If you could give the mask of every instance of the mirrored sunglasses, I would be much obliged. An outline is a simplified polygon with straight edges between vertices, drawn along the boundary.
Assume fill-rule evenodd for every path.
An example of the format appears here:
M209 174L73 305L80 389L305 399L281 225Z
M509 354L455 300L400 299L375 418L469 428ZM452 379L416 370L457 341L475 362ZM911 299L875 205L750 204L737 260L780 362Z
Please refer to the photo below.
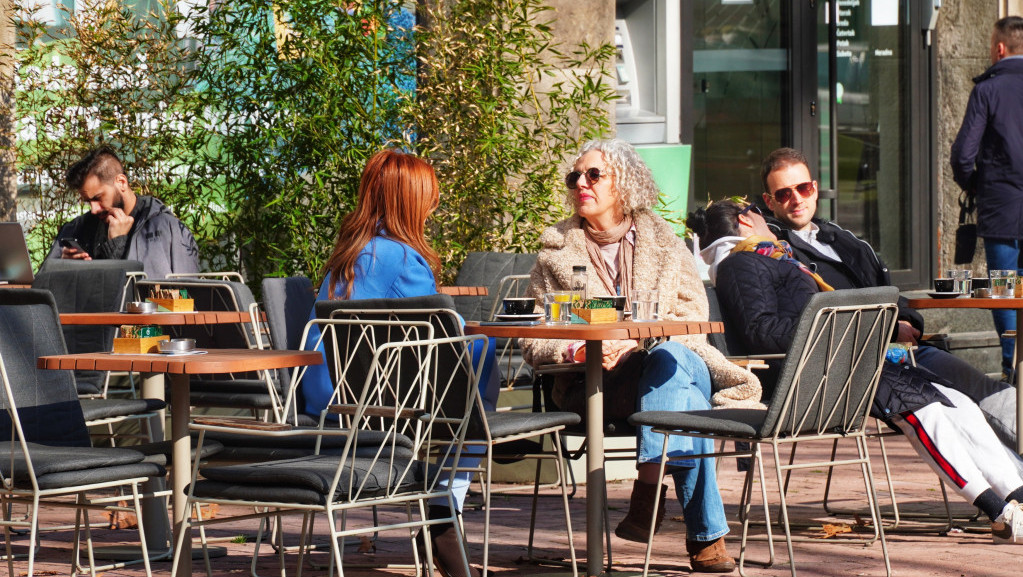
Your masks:
M792 197L794 189L802 198L807 198L813 194L814 190L814 181L809 181L793 186L795 187L787 187L776 190L773 194L773 197L775 201L782 204L788 202Z

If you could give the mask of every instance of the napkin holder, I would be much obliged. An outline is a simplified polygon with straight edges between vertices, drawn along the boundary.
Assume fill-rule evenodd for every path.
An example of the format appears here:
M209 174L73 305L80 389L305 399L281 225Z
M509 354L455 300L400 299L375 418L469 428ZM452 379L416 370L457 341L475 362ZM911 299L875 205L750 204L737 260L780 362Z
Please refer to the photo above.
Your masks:
M158 353L158 343L161 341L169 340L169 335L162 335L160 336L130 338L114 338L113 343L113 352L120 354L137 354Z
M573 308L571 313L590 324L595 324L617 322L618 320L617 310L613 308Z
M194 312L194 299L181 298L175 299L149 298L147 300L157 305L159 311L174 312Z

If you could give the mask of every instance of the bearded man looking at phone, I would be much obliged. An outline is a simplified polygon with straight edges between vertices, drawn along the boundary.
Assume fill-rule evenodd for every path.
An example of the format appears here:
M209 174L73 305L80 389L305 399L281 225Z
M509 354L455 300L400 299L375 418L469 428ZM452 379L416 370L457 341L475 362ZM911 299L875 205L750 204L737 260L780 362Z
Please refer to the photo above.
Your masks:
M132 190L120 159L110 147L103 146L94 150L70 167L66 175L67 187L78 192L83 202L89 204L90 211L76 218L62 227L53 244L48 258L59 258L83 260L102 259L125 259L141 261L149 278L164 278L170 273L190 273L199 271L198 247L191 232L160 200L150 196L136 195Z

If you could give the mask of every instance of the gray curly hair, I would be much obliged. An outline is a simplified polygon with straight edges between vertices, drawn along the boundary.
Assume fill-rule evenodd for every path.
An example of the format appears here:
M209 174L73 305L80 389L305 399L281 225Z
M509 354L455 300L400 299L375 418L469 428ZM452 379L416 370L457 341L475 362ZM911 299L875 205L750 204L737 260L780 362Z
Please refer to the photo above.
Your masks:
M607 140L593 140L585 143L573 163L590 151L597 150L601 152L604 160L611 172L621 208L625 214L630 214L634 211L652 207L658 200L659 192L650 170L640 157L632 145L620 139L611 139ZM574 204L573 191L568 191L567 196L570 206Z

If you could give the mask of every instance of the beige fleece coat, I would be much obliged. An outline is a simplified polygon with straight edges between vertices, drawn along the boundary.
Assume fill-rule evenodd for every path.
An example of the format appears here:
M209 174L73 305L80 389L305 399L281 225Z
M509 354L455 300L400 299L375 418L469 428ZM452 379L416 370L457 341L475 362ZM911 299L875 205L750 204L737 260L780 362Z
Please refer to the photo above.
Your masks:
M709 308L704 287L696 268L693 254L664 219L647 209L632 213L636 230L633 272L633 289L658 289L661 319L707 321ZM539 299L546 292L569 289L573 265L587 265L589 294L596 296L604 292L587 254L581 216L573 216L545 230L541 237L542 248L532 272L527 295ZM756 376L730 362L700 334L671 337L692 350L704 360L709 369L713 386L712 404L717 407L760 407L761 387ZM570 340L522 339L520 343L526 361L533 366L562 362Z

